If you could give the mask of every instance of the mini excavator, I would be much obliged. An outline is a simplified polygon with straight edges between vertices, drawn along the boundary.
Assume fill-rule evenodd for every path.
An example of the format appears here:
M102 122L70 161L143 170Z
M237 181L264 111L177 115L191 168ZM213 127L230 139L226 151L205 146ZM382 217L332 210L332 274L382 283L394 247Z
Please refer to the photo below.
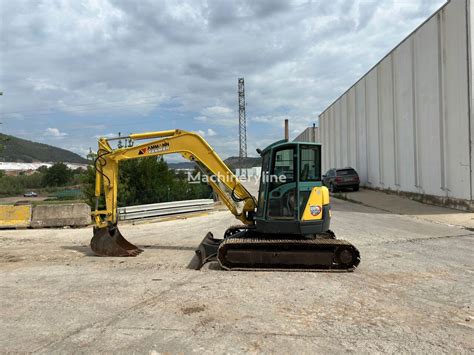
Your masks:
M257 201L249 192L205 140L198 134L177 129L165 131L135 134L120 138L131 142L144 141L139 145L130 144L125 147L113 149L107 138L100 138L95 164L96 174L95 192L96 208L92 215L95 221L94 234L90 245L94 253L100 256L126 257L139 255L143 250L126 240L118 229L117 202L119 163L126 160L176 153L195 163L219 198L241 223L228 228L222 238L216 238L209 232L195 251L201 268L208 261L217 261L224 270L304 270L308 271L327 270L353 271L360 262L359 250L349 242L337 239L330 229L331 209L328 189L321 184L321 145L314 143L278 141L258 152L262 158L262 170ZM98 210L100 196L105 196L105 210Z

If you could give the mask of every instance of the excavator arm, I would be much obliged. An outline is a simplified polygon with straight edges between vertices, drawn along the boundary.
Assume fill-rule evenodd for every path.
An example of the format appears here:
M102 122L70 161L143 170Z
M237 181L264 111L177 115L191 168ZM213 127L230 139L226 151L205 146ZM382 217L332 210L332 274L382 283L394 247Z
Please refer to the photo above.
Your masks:
M117 199L119 179L119 163L124 160L136 159L178 153L188 160L196 162L202 174L207 175L207 181L230 211L244 224L249 225L254 224L253 217L256 207L255 198L249 193L238 179L221 159L210 145L198 134L181 130L170 130L164 131L135 134L130 134L127 138L133 141L148 140L144 143L136 146L113 149L106 138L100 138L95 166L96 170L96 183L95 187L96 207L93 215L97 231L117 225ZM98 201L102 193L105 197L105 210L98 210Z

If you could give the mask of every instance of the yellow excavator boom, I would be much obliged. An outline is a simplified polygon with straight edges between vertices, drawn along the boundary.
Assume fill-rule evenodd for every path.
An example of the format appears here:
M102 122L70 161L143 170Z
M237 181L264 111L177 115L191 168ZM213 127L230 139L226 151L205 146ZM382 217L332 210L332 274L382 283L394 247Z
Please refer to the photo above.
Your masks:
M195 133L176 129L163 131L134 134L120 138L135 141L148 140L139 145L113 149L106 138L100 138L95 166L96 170L96 183L95 187L96 207L93 214L97 230L117 223L117 199L119 179L119 163L124 160L136 159L178 153L188 160L196 162L202 173L208 176L207 181L230 211L242 222L247 225L253 224L252 216L256 208L255 198L251 195L209 144L199 135ZM98 210L98 199L104 193L106 210Z

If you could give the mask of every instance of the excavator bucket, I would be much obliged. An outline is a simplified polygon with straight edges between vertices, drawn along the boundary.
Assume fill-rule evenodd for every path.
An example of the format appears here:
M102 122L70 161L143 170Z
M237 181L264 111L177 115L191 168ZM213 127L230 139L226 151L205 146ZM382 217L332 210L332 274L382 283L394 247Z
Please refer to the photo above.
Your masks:
M197 258L198 256L198 261L199 265L195 268L198 270L200 269L208 262L217 260L217 256L219 245L225 240L221 239L216 239L211 232L208 232L198 247L195 251Z
M94 228L94 234L90 244L92 251L99 256L112 256L121 257L136 256L140 254L143 250L127 241L122 235L116 226L111 226L113 227Z

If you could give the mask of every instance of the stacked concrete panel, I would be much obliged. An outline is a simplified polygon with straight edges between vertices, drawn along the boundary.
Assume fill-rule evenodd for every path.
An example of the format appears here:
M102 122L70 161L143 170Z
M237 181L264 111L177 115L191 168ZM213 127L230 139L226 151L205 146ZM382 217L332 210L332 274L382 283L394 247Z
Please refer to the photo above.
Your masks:
M85 203L72 203L70 204L46 205L39 205L34 207L32 212L31 225L32 228L61 227L67 226L76 227L88 226L91 222L90 206Z
M351 166L358 170L363 185L370 187L438 197L446 201L458 199L472 205L474 178L472 171L474 161L471 154L474 135L474 121L472 117L473 98L472 63L470 55L472 51L470 29L472 4L467 0L452 0L435 13L320 115L321 141L324 147L323 169Z
M73 204L41 205L36 206L28 205L0 205L0 229L21 228L30 228L63 227L67 226L74 227L79 227L88 226L91 222L91 216L90 207L84 203L75 203Z
M31 223L31 219L32 209L31 205L21 205L17 206L11 205L0 205L0 229L5 228L25 228L30 227Z

